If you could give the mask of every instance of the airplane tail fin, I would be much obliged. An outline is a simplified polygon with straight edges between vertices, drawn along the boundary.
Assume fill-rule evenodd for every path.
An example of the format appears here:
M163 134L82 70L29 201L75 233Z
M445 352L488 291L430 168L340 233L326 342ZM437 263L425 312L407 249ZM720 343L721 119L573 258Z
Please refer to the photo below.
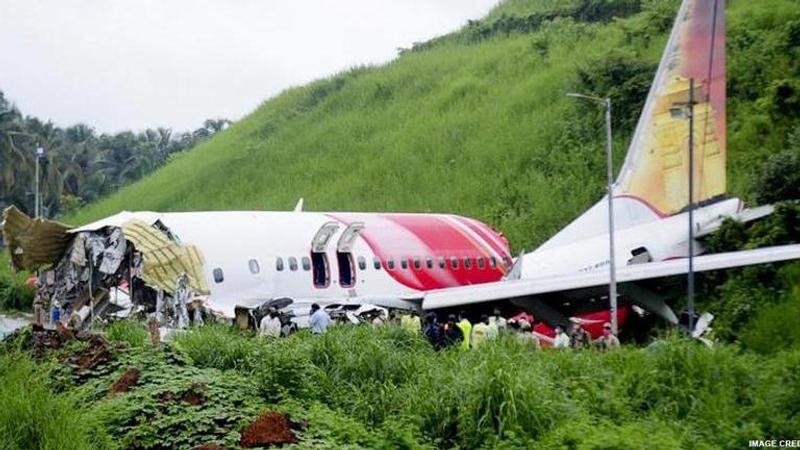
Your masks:
M686 111L689 100L690 79L694 79L694 201L699 202L726 193L726 113L725 68L726 64L725 41L725 0L684 0L679 11L616 184L615 196L631 197L642 201L662 216L678 212L688 204L689 160L688 140L689 128Z
M725 0L683 0L621 170L614 187L615 229L623 229L663 218L679 212L688 204L689 160L689 122L686 108L688 104L690 80L694 79L694 202L700 202L726 193L726 152L725 25L724 18ZM607 232L607 198L604 198L536 250L543 251Z

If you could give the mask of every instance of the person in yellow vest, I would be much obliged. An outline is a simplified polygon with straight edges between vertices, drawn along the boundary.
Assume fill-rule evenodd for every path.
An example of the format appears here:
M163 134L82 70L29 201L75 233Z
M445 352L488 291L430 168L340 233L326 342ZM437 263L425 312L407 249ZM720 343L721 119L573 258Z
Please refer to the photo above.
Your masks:
M473 327L466 315L465 311L461 311L459 314L459 320L457 325L461 330L464 337L460 345L461 348L466 350L470 349L471 345L471 336Z
M482 315L480 322L476 323L472 328L472 333L471 340L473 348L477 348L485 342L493 337L493 331L489 324L489 319L487 315Z
M421 331L421 322L419 317L416 311L413 311L409 314L403 315L400 320L402 328L408 332L412 334L419 334Z

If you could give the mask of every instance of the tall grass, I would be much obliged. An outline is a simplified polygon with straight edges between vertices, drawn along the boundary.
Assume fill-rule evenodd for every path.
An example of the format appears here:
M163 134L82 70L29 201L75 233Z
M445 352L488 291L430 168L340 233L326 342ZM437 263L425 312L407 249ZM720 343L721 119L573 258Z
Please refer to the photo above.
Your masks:
M11 450L41 449L46 450L88 449L115 448L111 440L100 427L86 415L81 412L74 396L57 394L48 387L48 381L45 377L46 372L37 367L26 355L0 352L0 422L0 448Z
M535 352L510 337L467 353L456 349L435 353L425 342L394 327L362 327L335 327L323 337L302 333L287 339L265 341L235 334L240 343L229 345L230 353L220 360L245 358L231 365L257 383L259 395L267 401L307 406L321 404L377 431L391 426L422 438L420 442L446 447L476 448L517 447L557 448L569 441L577 448L595 448L614 443L622 448L635 448L652 441L650 448L685 448L699 444L722 448L741 446L754 436L779 436L797 423L795 400L800 393L799 351L784 352L775 357L764 357L724 345L712 350L672 335L646 348L626 348L616 352ZM217 333L228 338L230 332L217 328L191 330L183 339ZM248 341L256 345L247 356L237 350ZM195 356L192 360L213 362L221 358ZM219 349L197 350L218 356Z

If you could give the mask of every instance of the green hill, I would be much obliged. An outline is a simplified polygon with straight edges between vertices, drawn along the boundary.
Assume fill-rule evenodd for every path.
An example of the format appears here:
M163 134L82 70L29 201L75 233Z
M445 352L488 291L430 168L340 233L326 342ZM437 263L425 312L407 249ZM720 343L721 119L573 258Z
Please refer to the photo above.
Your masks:
M504 2L481 21L472 22L457 32L413 47L385 66L358 68L284 92L203 145L180 156L155 173L65 220L77 224L124 210L290 209L301 196L310 210L455 212L487 221L506 233L517 250L536 246L602 195L604 178L603 133L599 111L565 96L566 91L578 90L611 95L615 103L615 158L620 164L679 2L515 0ZM783 148L799 109L797 43L798 3L789 0L731 1L728 6L729 53L730 191L751 200L754 175L769 155Z

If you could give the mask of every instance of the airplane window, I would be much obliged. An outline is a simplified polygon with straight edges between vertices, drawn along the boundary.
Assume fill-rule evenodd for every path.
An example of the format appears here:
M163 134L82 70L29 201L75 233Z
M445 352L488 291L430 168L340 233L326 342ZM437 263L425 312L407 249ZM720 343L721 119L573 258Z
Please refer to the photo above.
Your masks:
M260 268L258 262L254 259L250 259L248 263L250 272L253 274L257 274L260 272Z
M478 257L477 260L477 264L480 269L485 269L485 265L486 266L484 257Z
M438 264L440 269L444 269L446 266L446 261L445 257L439 257L439 259Z
M358 265L360 270L362 270L362 271L366 269L366 260L363 256L359 256L358 259Z
M403 269L407 269L408 267L408 260L405 258L404 257L401 261L401 266Z
M288 260L289 269L292 271L296 271L298 269L298 265L297 260L295 257L289 257Z
M490 263L490 267L492 268L496 268L497 264L496 258L493 256L492 255L489 259Z
M451 266L453 270L458 269L459 263L459 261L457 257L451 257Z
M417 257L415 257L413 261L414 268L418 270L421 268L421 262L419 258Z
M213 272L213 276L214 280L216 283L220 283L224 281L224 277L223 272L221 268L216 268L211 272Z
M276 260L276 270L279 271L283 271L284 269L284 263L282 258L280 257L279 256Z
M464 265L465 269L471 269L472 265L472 259L469 257L464 257Z
M380 260L376 255L373 259L373 263L375 270L380 270L381 268L381 264Z
M395 264L394 260L390 258L387 262L387 266L389 270L393 270L395 268Z
M311 263L309 258L307 257L302 257L301 259L302 267L304 271L309 271L311 266Z
M432 269L433 267L433 260L429 257L430 258L426 258L426 266L428 269Z

